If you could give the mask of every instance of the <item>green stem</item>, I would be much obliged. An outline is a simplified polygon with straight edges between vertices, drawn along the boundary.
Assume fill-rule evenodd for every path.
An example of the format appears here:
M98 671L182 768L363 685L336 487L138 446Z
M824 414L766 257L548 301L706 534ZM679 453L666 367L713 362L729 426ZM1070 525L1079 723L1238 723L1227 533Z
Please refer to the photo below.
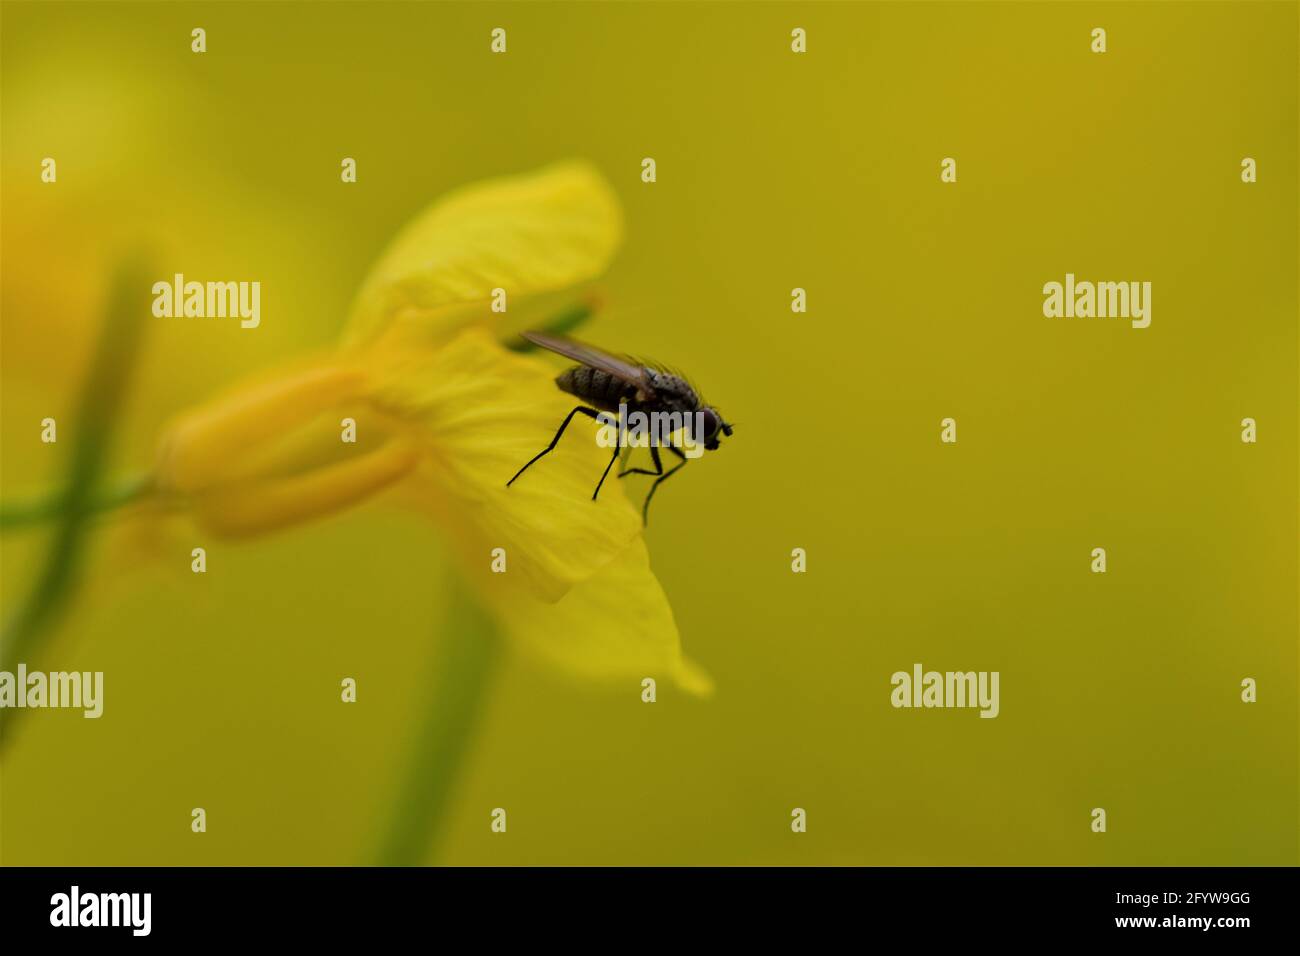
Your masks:
M66 489L55 493L47 493L7 503L0 503L0 530L10 530L34 525L57 517L65 511L67 499ZM92 514L113 510L140 499L151 488L151 478L148 474L127 477L93 493L84 504L85 513Z
M58 495L57 524L53 531L50 550L33 588L0 633L0 669L12 671L20 661L32 664L59 615L65 611L80 568L84 541L94 507L95 494L117 416L121 407L139 351L149 310L150 269L138 258L123 262L114 273L105 319L74 416L77 438L72 449L69 474L63 491ZM10 741L18 709L0 709L0 746Z
M457 579L448 590L450 598L438 653L434 655L434 671L424 688L429 698L421 723L413 737L414 749L376 861L385 866L416 866L436 852L441 825L447 819L458 775L484 706L498 654L499 637L494 624ZM485 810L482 825L489 825Z

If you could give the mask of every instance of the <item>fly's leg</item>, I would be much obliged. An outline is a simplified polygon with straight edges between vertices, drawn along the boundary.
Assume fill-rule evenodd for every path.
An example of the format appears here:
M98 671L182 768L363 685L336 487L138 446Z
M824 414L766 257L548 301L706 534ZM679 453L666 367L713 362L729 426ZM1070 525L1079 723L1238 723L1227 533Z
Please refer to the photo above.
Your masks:
M659 477L652 485L643 505L643 524L648 524L648 510L650 502L659 486L670 477L686 465L689 459L681 450L668 444L667 449L681 459L680 463L674 466ZM660 464L657 455L655 455L656 464Z
M548 446L526 463L507 483L507 488L524 473L529 467L554 449L566 429L575 415L581 413L595 420L599 414L596 409L584 406L577 406L566 417Z
M600 479L592 496L592 500L595 501L604 482L613 464L617 459L622 449L621 444L621 432L617 438L613 454Z
M628 469L618 473L617 477L621 479L626 476L632 474L644 474L654 476L659 476L663 474L663 468L657 445L650 445L651 456L655 466L655 470L651 471L647 469L639 468Z

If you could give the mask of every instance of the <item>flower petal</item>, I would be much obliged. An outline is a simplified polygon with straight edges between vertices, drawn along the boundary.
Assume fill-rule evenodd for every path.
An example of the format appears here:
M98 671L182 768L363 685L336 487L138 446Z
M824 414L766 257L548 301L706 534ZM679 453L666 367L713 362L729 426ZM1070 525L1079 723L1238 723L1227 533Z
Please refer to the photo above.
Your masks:
M483 329L468 330L437 351L398 351L376 359L375 388L368 400L389 419L408 422L407 434L425 444L416 493L460 543L487 549L467 556L469 562L486 566L493 548L505 548L511 576L523 578L536 598L556 602L572 585L585 580L621 553L641 532L641 521L612 471L595 502L591 495L613 452L596 445L596 426L589 417L575 416L560 443L508 488L506 482L548 443L577 401L556 389L552 370L539 359L507 352Z
M451 307L473 303L483 308L496 288L505 289L512 309L515 297L552 292L588 281L604 271L622 237L622 219L618 200L606 180L588 163L573 161L552 165L534 173L473 184L445 196L403 230L373 268L359 291L344 336L344 345L368 344L396 326L424 333L445 334L466 321L465 312Z
M523 651L580 680L607 682L621 680L636 682L646 677L671 680L690 693L708 697L714 688L711 680L701 668L682 656L678 632L669 602L652 571L644 541L640 538L595 576L575 586L557 603L547 605L509 587L509 573L490 576L485 586L496 593L488 602L502 622L506 631Z

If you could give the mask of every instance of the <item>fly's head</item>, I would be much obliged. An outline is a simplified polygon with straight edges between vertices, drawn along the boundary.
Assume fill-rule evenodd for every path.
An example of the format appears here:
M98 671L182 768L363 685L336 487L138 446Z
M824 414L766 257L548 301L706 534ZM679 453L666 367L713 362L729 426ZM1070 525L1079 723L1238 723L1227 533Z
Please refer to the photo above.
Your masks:
M723 421L720 413L712 407L705 407L700 411L703 427L703 442L706 450L717 450L720 446L720 440L722 436L730 437L733 432L733 426Z

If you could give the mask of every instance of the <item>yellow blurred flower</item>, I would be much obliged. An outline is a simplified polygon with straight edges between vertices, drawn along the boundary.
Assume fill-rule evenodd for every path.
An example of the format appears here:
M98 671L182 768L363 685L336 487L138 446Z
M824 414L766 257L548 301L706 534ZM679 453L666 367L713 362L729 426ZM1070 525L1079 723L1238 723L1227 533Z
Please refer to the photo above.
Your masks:
M694 693L709 691L709 678L683 658L670 606L650 567L639 518L617 484L607 485L598 502L590 500L590 484L608 460L596 442L568 441L532 481L506 489L505 480L543 445L571 405L554 386L553 370L538 360L505 350L494 335L493 290L505 289L512 321L573 294L604 271L622 238L619 202L604 179L587 164L572 162L460 189L432 206L399 235L361 286L339 351L249 383L179 417L161 443L154 480L159 492L188 501L199 523L215 535L250 536L335 512L387 488L438 521L485 606L520 648L577 677L602 680L669 676ZM355 423L356 442L342 441L345 418ZM504 557L506 573L492 573L493 552Z

